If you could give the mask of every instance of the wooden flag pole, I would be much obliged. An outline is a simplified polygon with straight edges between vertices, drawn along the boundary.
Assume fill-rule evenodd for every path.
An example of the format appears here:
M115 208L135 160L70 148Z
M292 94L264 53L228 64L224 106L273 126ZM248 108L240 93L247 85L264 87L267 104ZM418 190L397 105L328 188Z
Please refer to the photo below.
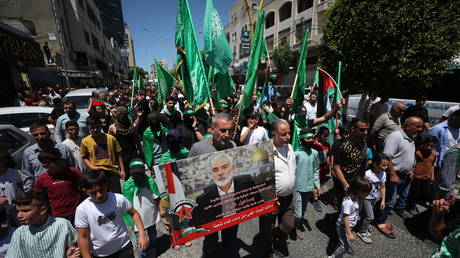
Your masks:
M290 97L291 98L293 98L293 95L295 91L297 81L298 77L298 73L297 72L295 77L293 86L292 91Z

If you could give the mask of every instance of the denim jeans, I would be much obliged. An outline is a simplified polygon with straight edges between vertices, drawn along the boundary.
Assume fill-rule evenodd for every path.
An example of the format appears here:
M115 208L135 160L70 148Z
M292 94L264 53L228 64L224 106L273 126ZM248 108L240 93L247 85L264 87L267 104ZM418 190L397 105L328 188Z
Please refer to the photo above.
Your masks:
M294 217L295 223L296 225L300 225L305 214L307 205L310 200L311 200L313 196L313 192L303 192L295 191L294 194L294 201L295 205L294 212Z
M138 257L141 258L148 258L148 257L152 258L156 257L156 225L153 225L146 229L146 233L149 239L149 245L147 249L145 250L140 250L137 248ZM139 239L139 232L135 232L136 240L137 242Z
M336 228L339 240L338 246L337 247L332 255L332 257L343 257L344 254L349 252L352 251L352 248L349 241L345 226L337 221L336 226Z
M412 179L407 176L401 173L396 173L400 180L399 184L395 184L387 180L386 185L386 199L385 208L382 213L376 216L375 220L377 224L381 224L385 223L391 210L394 208L403 209L405 208L408 195L410 190ZM399 198L396 197L399 196Z
M366 233L370 224L374 219L374 212L373 207L375 204L375 200L367 199L363 199L362 204L363 213L365 214L365 215L361 221L360 226L358 231L361 233Z

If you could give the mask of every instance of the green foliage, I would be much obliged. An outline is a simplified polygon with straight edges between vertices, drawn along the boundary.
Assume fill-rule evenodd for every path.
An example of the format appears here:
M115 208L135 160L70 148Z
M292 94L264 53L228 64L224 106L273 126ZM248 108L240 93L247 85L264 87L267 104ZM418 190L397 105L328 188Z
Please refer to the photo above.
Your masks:
M292 50L289 44L282 44L275 49L274 49L272 57L274 63L278 71L279 72L283 74L287 74L289 70L291 55L292 57Z
M139 67L137 67L139 77L144 79L147 74L148 73L144 71L143 68ZM134 68L130 68L128 71L128 76L129 80L133 80Z
M387 0L371 1L337 0L329 10L327 22L325 27L320 57L321 66L331 73L336 74L338 61L343 61L342 76L342 84L345 88L355 91L366 89L373 91L378 90L389 93L400 92L410 92L420 88L428 87L441 76L448 72L445 68L451 59L460 53L460 4L459 0L446 1L442 0Z

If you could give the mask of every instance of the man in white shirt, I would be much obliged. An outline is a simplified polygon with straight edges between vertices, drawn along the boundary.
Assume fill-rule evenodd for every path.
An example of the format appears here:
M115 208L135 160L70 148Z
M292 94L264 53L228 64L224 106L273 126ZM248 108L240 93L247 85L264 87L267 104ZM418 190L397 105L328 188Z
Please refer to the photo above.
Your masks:
M87 167L86 166L83 162L80 152L80 148L82 139L79 135L79 126L77 122L75 121L70 120L65 123L65 128L68 135L68 138L65 139L62 143L62 144L67 146L70 150L71 153L75 160L76 167L81 173L85 173L87 171Z
M307 111L307 119L316 119L317 117L317 92L311 92L309 95L308 101L306 101L305 100L304 105Z
M289 123L283 119L278 119L273 124L273 144L275 149L274 154L275 176L276 192L279 204L277 211L260 217L260 226L261 234L264 238L264 242L268 245L264 248L271 253L260 254L263 256L271 255L272 250L271 245L273 240L273 247L276 253L280 256L289 256L286 240L289 234L294 228L294 206L293 195L295 180L296 163L294 150L290 144L290 136L291 132ZM275 229L276 218L278 218L278 225ZM266 248L268 246L271 248Z
M252 143L257 143L268 140L269 139L268 137L267 130L263 127L258 126L259 118L259 116L255 114L250 114L247 116L247 120L248 126L244 127L243 128L241 132L240 141L243 145L254 144Z

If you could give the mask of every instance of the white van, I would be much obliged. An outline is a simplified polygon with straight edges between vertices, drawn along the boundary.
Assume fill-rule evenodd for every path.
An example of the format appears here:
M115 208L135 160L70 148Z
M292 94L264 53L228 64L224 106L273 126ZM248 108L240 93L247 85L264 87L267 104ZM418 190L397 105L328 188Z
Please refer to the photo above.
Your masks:
M69 100L75 103L77 111L80 112L87 112L87 109L89 105L89 102L93 92L98 90L96 89L98 88L87 88L83 89L78 89L67 93L64 98L65 100Z
M442 116L445 111L452 106L460 104L458 103L452 102L434 101L428 100L425 106L427 108L429 117L429 121L432 126L438 123L439 120ZM350 119L355 117L357 113L360 99L361 99L361 94L349 95L347 114L348 118ZM391 105L396 102L403 102L407 107L411 106L415 104L415 100L407 99L390 98L388 102L390 106Z

